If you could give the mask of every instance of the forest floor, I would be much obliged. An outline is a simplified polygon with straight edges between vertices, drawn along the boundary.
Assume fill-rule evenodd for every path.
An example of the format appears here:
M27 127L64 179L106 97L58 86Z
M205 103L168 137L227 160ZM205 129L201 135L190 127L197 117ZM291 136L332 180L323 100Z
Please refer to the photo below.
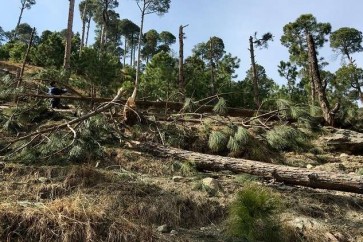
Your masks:
M164 158L116 144L108 148L103 158L85 163L72 163L53 165L46 165L42 162L29 164L8 162L0 162L0 241L153 241L199 241L203 242L242 241L246 240L231 239L226 235L229 207L238 192L251 182L260 184L270 188L282 198L283 205L278 218L282 227L281 241L342 242L363 242L363 194L309 188L300 186L291 186L271 180L266 180L246 174L235 174L229 171L213 172L201 172L194 169L187 162L173 158ZM363 169L363 156L334 152L321 154L288 152L281 154L285 165L306 168L318 171L327 171L347 174L356 172ZM213 178L218 185L214 191L204 185L205 178ZM6 134L0 131L0 139L5 139ZM3 104L3 108L7 110L11 105ZM322 145L317 141L316 146Z
M250 180L269 186L283 198L284 204L280 219L285 231L283 235L302 241L363 241L363 195L350 193L307 188L296 186L289 186L271 181L264 181L255 177L227 172L203 173L188 169L179 169L182 165L181 161L168 158L161 158L129 149L113 148L108 151L108 157L88 164L78 164L63 166L42 166L7 163L0 169L0 223L6 224L0 232L1 241L67 241L67 234L72 238L77 238L81 241L85 241L95 233L108 233L109 241L227 241L224 232L226 228L224 222L228 213L228 205L234 199L236 192L243 188L245 183ZM357 164L363 168L363 157L337 154L325 155L324 162L320 165L314 165L314 169L344 172L357 169ZM219 185L218 191L214 193L202 188L202 180L207 177L215 178ZM299 160L303 163L310 163L314 161L312 154L294 154L289 152L287 161Z

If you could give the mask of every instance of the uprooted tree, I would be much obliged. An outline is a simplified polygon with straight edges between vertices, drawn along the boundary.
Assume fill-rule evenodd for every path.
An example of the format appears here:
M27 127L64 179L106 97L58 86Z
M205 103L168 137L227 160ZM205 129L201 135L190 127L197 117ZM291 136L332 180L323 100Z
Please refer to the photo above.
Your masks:
M141 14L140 33L139 31L138 46L137 60L136 71L136 76L134 85L134 89L132 95L128 99L125 105L123 113L125 122L131 125L135 123L139 118L139 117L135 111L136 109L136 102L135 102L139 84L140 73L141 59L141 48L143 32L144 20L145 16L149 14L157 13L158 15L162 15L168 11L170 7L171 0L135 0L140 10Z

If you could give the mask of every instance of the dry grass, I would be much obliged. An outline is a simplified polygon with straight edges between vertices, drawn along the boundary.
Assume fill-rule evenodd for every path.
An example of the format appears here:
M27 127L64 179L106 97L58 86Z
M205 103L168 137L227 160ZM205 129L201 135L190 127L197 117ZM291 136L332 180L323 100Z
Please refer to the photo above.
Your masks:
M152 241L154 236L151 227L139 225L133 223L122 217L115 219L109 218L106 210L94 201L90 200L80 194L68 198L56 200L48 204L33 206L22 207L18 206L1 206L0 209L1 232L0 237L3 241L96 241Z
M219 221L224 217L222 208L218 202L199 197L187 196L164 190L160 187L140 180L136 177L123 176L118 172L93 168L89 166L79 166L65 167L63 172L57 168L33 167L29 169L16 165L8 168L6 179L0 183L8 188L6 194L3 190L0 194L0 241L156 241L169 240L162 237L154 228L165 223L174 228L179 227L185 228L208 225L212 221ZM10 197L6 196L10 194L17 194ZM47 178L46 182L42 178ZM14 182L18 184L14 187Z

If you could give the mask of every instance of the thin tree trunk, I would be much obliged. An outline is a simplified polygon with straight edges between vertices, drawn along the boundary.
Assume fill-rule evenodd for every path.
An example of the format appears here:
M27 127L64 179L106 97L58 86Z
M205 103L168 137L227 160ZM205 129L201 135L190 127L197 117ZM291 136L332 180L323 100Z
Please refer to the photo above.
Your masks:
M133 47L132 50L133 48L133 54L132 57L133 55L132 62L132 66L135 67L136 52L137 46L135 44L135 39L132 39L132 43Z
M20 87L22 83L22 79L24 72L28 57L31 47L33 40L33 39L35 32L35 28L33 28L28 44L28 46L26 52L24 56L24 58L21 69L19 74L17 83L16 88L18 88ZM15 99L16 105L18 105L18 96L16 96Z
M99 39L100 44L100 48L102 51L103 47L104 33L104 31L105 27L102 23L101 27L101 31Z
M138 88L139 82L140 71L141 61L141 49L142 35L144 22L145 12L145 5L146 3L144 1L141 14L141 18L140 31L138 39L138 49L137 58L136 71L136 75L134 87L134 90L131 96L132 99L135 100Z
M257 72L256 67L254 51L253 41L253 37L251 35L249 39L250 49L249 47L250 54L251 64L253 79L254 100L257 109L260 105L259 96L259 89Z
M183 44L184 37L183 28L189 25L182 26L182 24L179 28L179 69L178 77L179 83L179 91L181 94L180 102L181 101L183 101L185 97L185 85L184 68L183 64L184 62L184 51L183 46L184 48L184 42Z
M358 175L354 175L313 170L302 168L293 167L250 160L204 154L180 149L168 147L153 143L139 143L135 145L137 149L149 152L156 155L171 157L192 161L198 170L205 171L215 171L228 170L237 173L246 173L266 178L272 178L279 182L283 182L287 184L304 186L308 187L351 192L362 194L363 192L363 177Z
M130 48L130 66L133 67L132 63L133 59L133 55L134 43L134 33L131 34L131 38L130 41L131 39Z
M215 76L214 69L215 63L213 61L213 42L211 37L210 39L210 47L209 45L210 51L210 57L211 73L211 96L215 94L215 78L214 74Z
M123 66L124 68L126 64L126 60L127 48L127 39L125 34L124 39L124 57L123 62Z
M87 30L86 35L85 46L89 45L88 44L89 30L90 28L91 18L89 18L87 24Z
M23 61L20 73L19 80L17 86L18 87L20 86L21 82L24 72L28 57L32 44L35 32L35 30L37 29L33 28L31 34L28 44L27 48Z
M70 0L69 7L68 19L67 32L67 36L66 40L65 51L63 67L68 73L70 69L71 45L73 32L72 30L73 24L74 8L75 0Z
M79 49L80 55L81 55L85 40L86 22L86 16L87 2L85 2L85 4L82 15L82 33L81 37L80 50Z
M18 20L15 30L15 32L13 38L15 39L17 35L18 28L20 24L22 17L23 12L25 8L25 2L23 2L21 8L21 9Z
M81 39L80 48L79 52L80 52L79 54L81 55L83 48L85 40L85 30L86 32L85 28L86 22L84 19L82 22L82 32Z

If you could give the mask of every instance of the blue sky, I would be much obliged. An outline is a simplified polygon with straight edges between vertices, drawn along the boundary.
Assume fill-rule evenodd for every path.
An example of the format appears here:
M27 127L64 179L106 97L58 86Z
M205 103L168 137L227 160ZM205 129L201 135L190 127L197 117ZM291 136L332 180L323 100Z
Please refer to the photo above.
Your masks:
M248 37L256 32L262 34L270 31L274 36L274 41L269 44L269 49L256 50L256 59L258 63L265 67L268 75L281 85L286 82L277 74L277 65L282 60L288 61L288 49L280 44L283 26L288 23L294 21L302 14L311 13L317 18L318 22L327 22L331 23L333 31L343 27L353 27L363 32L363 19L362 14L363 0L171 0L171 8L164 16L150 15L146 16L144 32L155 28L158 32L168 31L177 36L179 26L189 24L185 29L186 37L184 44L185 56L190 55L192 49L196 44L207 41L212 35L223 39L226 51L241 59L240 67L237 71L238 76L237 80L243 79L250 65L248 46ZM47 29L53 31L67 28L68 0L37 0L37 4L24 12L22 22L26 22L37 28L38 34ZM3 0L0 9L0 26L6 31L15 28L20 10L20 0ZM140 13L135 0L120 0L120 5L117 11L121 18L127 18L140 25ZM332 51L327 43L325 49L318 51L330 64L326 69L333 71L338 69L342 60ZM78 8L80 0L76 0L74 31L81 31L81 24ZM353 55L359 66L363 68L363 52ZM179 44L175 44L173 49L177 50Z

